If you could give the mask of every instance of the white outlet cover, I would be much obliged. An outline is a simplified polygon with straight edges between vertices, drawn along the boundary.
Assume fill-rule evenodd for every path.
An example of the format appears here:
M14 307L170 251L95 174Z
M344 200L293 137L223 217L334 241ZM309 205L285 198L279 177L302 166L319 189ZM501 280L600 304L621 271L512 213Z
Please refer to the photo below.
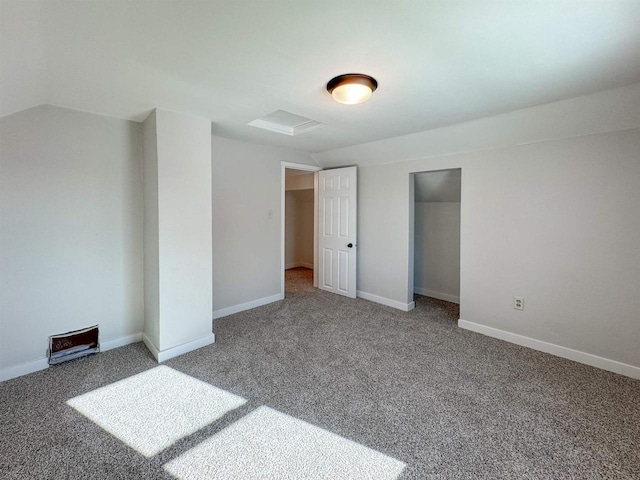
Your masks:
M514 296L513 301L513 305L514 309L520 310L524 310L524 297Z

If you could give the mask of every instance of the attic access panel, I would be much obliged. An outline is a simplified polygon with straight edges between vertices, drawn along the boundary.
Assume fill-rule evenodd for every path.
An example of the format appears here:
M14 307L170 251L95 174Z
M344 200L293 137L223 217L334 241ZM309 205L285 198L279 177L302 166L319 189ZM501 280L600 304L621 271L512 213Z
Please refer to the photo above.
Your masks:
M319 127L324 124L317 121L282 110L278 110L252 121L247 125L286 135L293 136L308 132Z

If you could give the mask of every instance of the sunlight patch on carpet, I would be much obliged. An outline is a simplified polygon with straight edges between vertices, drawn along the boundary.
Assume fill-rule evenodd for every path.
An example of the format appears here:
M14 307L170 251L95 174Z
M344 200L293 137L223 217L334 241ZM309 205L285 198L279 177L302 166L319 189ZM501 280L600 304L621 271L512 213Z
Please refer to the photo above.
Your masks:
M395 480L406 467L405 463L335 434L264 406L252 412L163 466L165 470L179 480L246 478L259 479L366 479Z
M245 399L213 386L166 366L160 366L66 401L66 403L135 450L147 457L151 457L170 446L180 439L193 433L220 418L228 412L246 403Z

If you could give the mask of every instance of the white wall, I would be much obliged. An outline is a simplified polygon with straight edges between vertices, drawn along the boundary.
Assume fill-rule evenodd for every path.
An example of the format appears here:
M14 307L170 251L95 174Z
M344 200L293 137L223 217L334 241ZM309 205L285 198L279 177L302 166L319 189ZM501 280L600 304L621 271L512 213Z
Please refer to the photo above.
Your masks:
M313 189L309 190L290 190L285 192L285 217L285 268L291 268L299 266L303 266L309 268L313 268L313 249L314 213L313 209L314 193ZM310 179L313 186L313 174L309 174Z
M36 2L11 2L3 1L0 5L0 80L0 107L3 113L16 112L42 104L47 100L48 93L48 83L51 78L48 74L44 23L41 9L42 5Z
M101 340L104 344L143 331L142 128L138 123L48 106L41 106L0 119L0 368L4 371L21 363L36 361L41 366L46 354L49 335L100 323Z
M411 212L414 207L409 173L462 167L461 252L461 318L479 325L570 348L639 368L640 308L640 256L637 245L640 234L640 161L640 86L632 86L458 126L331 152L326 163L396 163L359 168L358 281L359 290L408 305L412 288ZM51 107L41 107L0 119L0 367L44 358L47 335L97 322L101 324L103 342L142 331L142 129L139 124ZM219 310L270 298L280 292L280 161L314 164L306 154L213 137L211 160L213 192L213 309ZM526 297L523 313L512 309L513 294ZM178 183L183 192L193 178L179 176ZM21 344L15 339L28 333L37 339ZM181 213L179 208L170 213L177 218ZM544 125L557 126L555 133Z
M638 348L640 299L636 289L640 282L640 216L640 130L634 129L554 141L360 168L358 281L361 291L408 303L408 269L409 193L407 176L412 172L462 167L461 248L461 319L635 366L640 366L640 352ZM525 311L515 311L511 305L514 294L525 297Z
M639 185L640 83L625 87L456 125L312 155L325 166L359 164L359 245L358 280L361 293L380 296L385 303L411 307L413 237L410 233L413 206L413 182L406 181L410 173L462 167L461 252L461 325L494 336L628 375L640 378L640 350L636 346L640 331L637 313L640 300L635 288L640 282L640 256L636 245L640 227L637 214L640 192L629 185ZM525 312L512 309L512 295L525 296Z
M158 326L157 333L153 327L144 329L158 334L158 344L148 337L145 342L151 341L153 354L160 360L174 355L163 352L190 342L212 343L212 239L211 188L211 123L208 119L157 109L144 125L145 145L156 142L155 149L145 152L145 178L145 190L153 189L157 184L157 204L150 203L145 205L145 210L152 218L157 217L157 226L148 224L146 231L152 234L149 243L155 242L155 229L157 228L157 259L151 254L145 255L145 261L157 264L157 279L145 277L145 287L159 288L159 308L157 318L153 318L155 306L155 294L146 298L150 301L152 310L145 319L145 323L156 322ZM145 192L145 199L153 199L154 192ZM146 272L152 272L156 266L147 267ZM157 174L157 180L149 177ZM155 125L155 138L152 130Z
M459 303L460 281L460 202L416 202L415 206L414 283L414 293L425 295L453 302Z
M619 131L640 126L640 83L525 109L449 126L313 154L313 158L325 168L356 164L362 166L395 162L499 148L531 143L556 140L592 134Z
M213 224L213 291L214 313L220 314L223 310L263 299L271 299L280 294L280 276L281 220L280 216L281 186L281 161L316 165L310 156L290 150L246 143L214 136L212 140ZM268 218L268 210L272 211L272 220Z
M158 161L157 142L156 113L154 109L143 123L143 144L144 166L143 170L144 188L144 313L145 320L144 325L144 334L158 350L160 343L159 327L160 317L159 236L158 189Z

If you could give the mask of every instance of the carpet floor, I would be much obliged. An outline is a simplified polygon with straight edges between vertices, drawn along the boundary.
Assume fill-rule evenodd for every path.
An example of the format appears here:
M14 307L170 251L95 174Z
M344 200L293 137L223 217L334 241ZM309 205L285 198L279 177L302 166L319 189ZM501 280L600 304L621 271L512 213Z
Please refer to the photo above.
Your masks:
M402 312L361 299L352 300L312 289L309 269L287 270L286 299L214 321L215 344L167 361L160 368L141 342L74 361L0 384L0 479L46 479L345 478L415 479L484 478L552 479L565 478L640 479L640 381L586 366L457 328L457 305L416 295L416 309Z

